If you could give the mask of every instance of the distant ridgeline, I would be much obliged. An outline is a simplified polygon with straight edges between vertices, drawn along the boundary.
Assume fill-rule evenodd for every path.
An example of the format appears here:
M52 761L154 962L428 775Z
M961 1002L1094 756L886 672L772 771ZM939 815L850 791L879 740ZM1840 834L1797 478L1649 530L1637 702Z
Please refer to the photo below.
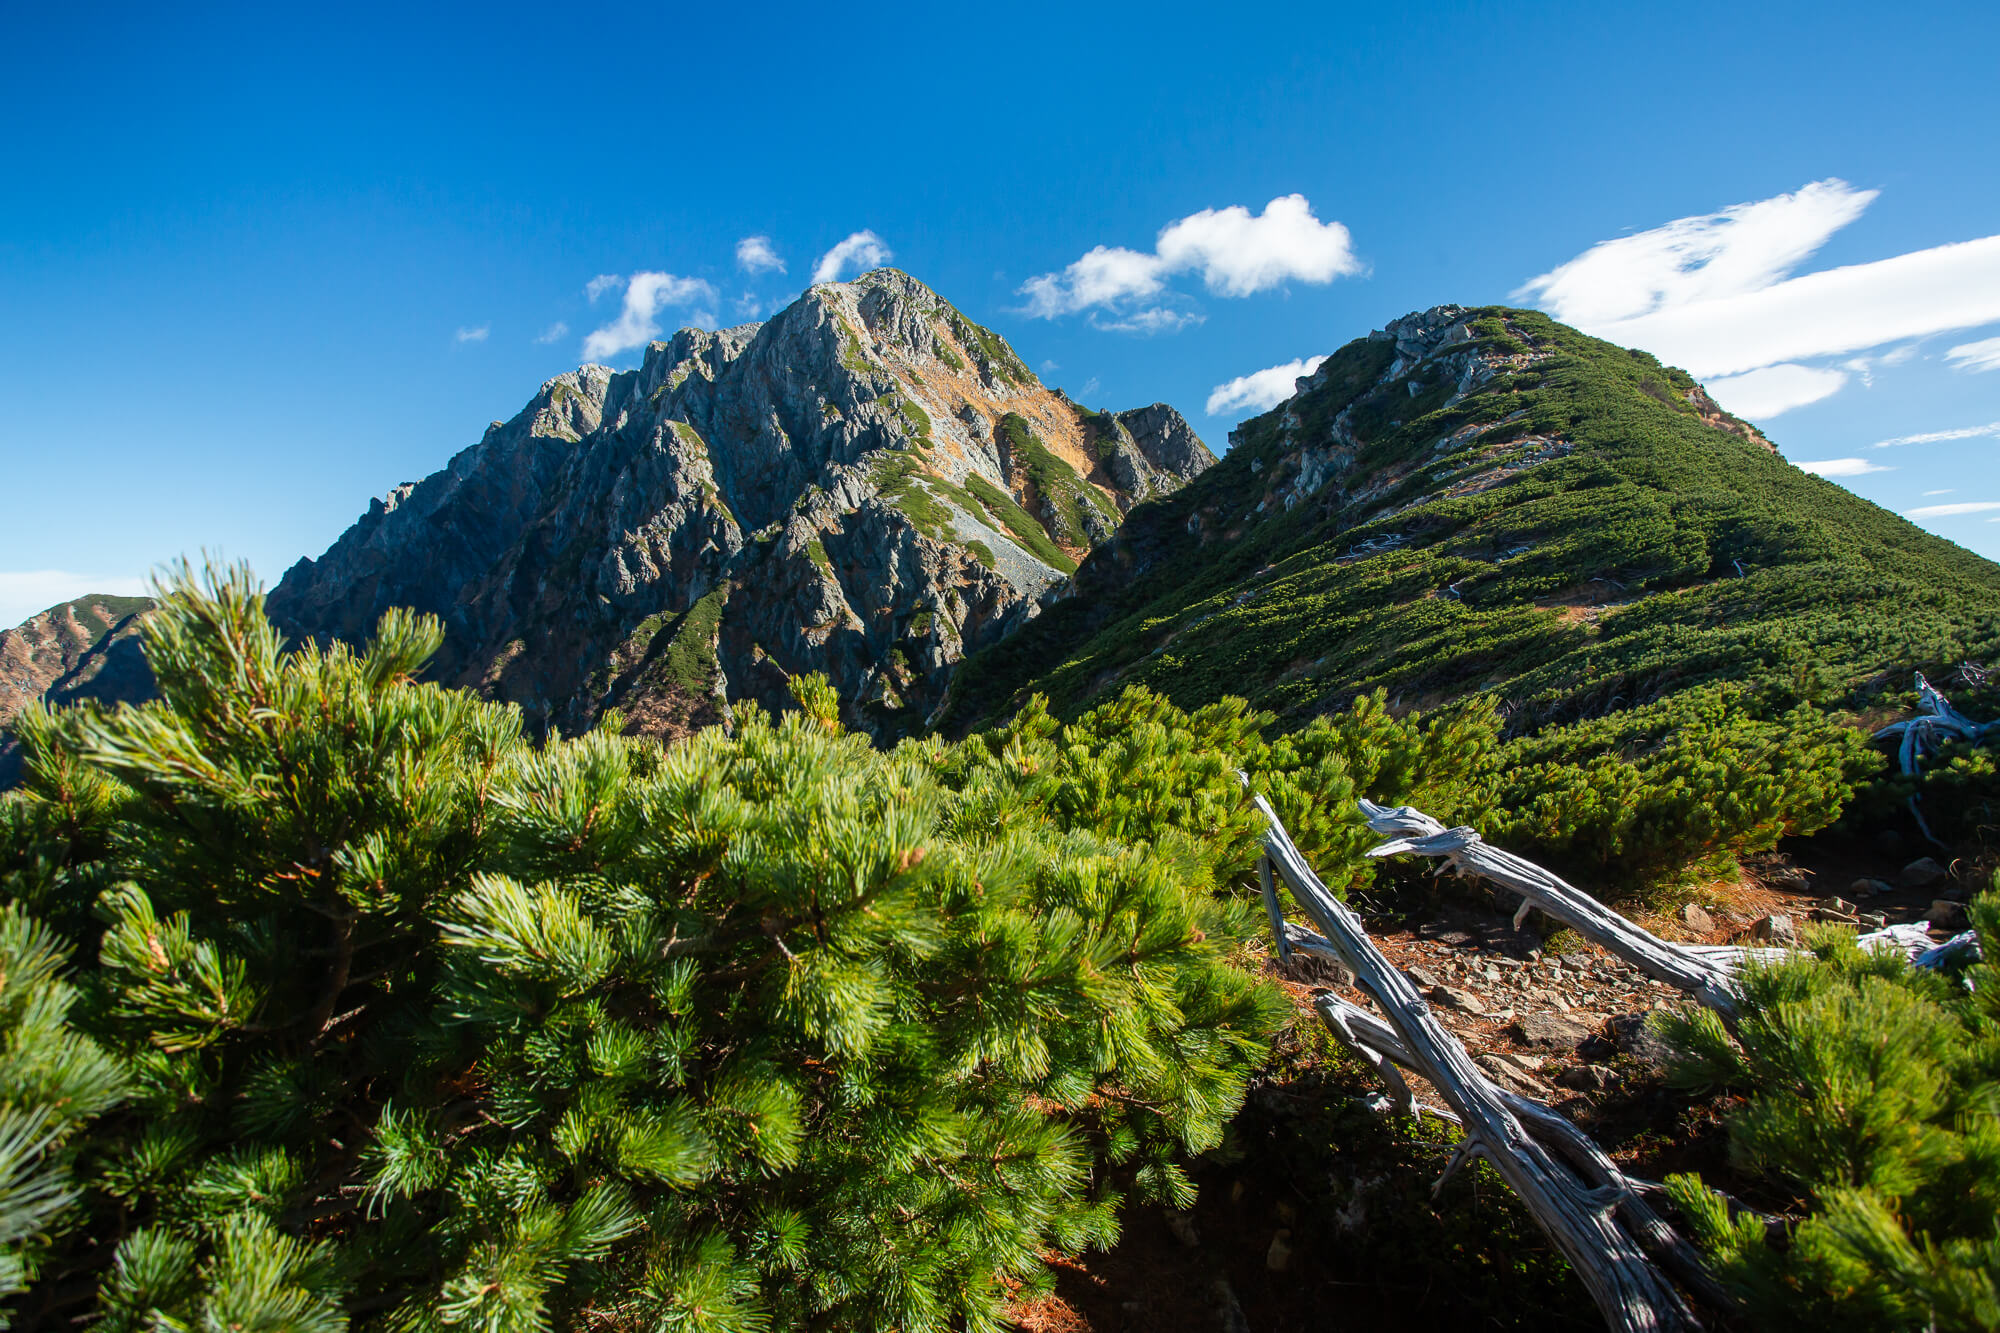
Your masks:
M844 720L881 741L922 730L939 706L958 660L1025 623L1132 504L1175 490L1214 461L1209 450L1171 407L1096 413L1043 386L1007 344L908 275L884 268L846 284L818 284L768 322L713 332L689 329L649 348L639 369L619 373L593 365L548 381L525 409L423 482L396 488L317 560L300 561L269 596L271 618L295 637L365 641L383 610L400 605L439 615L447 630L435 677L522 705L531 726L577 733L615 707L634 731L666 738L723 719L732 700L788 707L791 676L820 670L838 690Z
M38 698L56 706L92 698L106 703L143 700L153 694L153 678L139 646L138 629L141 617L155 605L150 598L90 594L53 607L10 629L0 629L0 791L14 784L19 764L18 748L4 730L19 711Z
M1240 426L1223 461L1176 494L1140 507L1078 570L1075 595L962 667L945 727L961 733L1009 713L1033 690L1065 716L1128 684L1144 684L1188 708L1240 694L1292 727L1379 687L1406 705L1431 707L1483 693L1495 697L1515 736L1658 703L1699 687L1737 686L1773 710L1804 700L1844 711L1907 702L1912 666L1945 672L1966 659L1991 662L2000 648L2000 567L1782 460L1757 430L1726 414L1686 373L1523 310L1445 306L1409 316L1334 353L1281 406Z

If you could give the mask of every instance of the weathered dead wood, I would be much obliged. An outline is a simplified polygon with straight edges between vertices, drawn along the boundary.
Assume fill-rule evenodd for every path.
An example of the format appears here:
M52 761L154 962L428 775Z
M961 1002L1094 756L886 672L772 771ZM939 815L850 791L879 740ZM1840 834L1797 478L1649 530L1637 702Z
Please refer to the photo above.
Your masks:
M1595 1300L1609 1327L1620 1330L1679 1330L1700 1327L1693 1314L1620 1219L1621 1210L1635 1197L1614 1173L1583 1174L1567 1161L1578 1152L1571 1144L1560 1159L1529 1130L1509 1097L1484 1077L1458 1040L1438 1021L1412 983L1375 948L1358 917L1326 888L1290 839L1272 808L1260 797L1252 797L1269 821L1264 843L1267 862L1323 933L1324 941L1386 1010L1394 1041L1375 1019L1373 1028L1336 1006L1328 1020L1350 1045L1381 1072L1405 1110L1416 1106L1396 1067L1399 1062L1419 1071L1444 1097L1465 1136L1444 1178L1472 1156L1483 1156L1492 1164L1567 1258Z
M1524 911L1529 905L1575 929L1580 934L1653 977L1685 991L1732 1022L1736 1017L1739 997L1732 976L1752 957L1785 951L1736 949L1730 946L1683 946L1662 940L1541 867L1486 843L1471 827L1450 828L1410 806L1388 808L1363 800L1359 806L1371 829L1392 838L1367 853L1374 858L1408 853L1445 859L1457 872L1484 878L1522 896Z

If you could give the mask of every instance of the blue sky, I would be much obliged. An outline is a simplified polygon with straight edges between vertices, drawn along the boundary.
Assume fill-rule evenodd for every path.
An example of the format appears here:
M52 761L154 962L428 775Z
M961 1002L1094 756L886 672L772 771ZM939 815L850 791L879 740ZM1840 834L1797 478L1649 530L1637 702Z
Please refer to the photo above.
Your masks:
M1578 5L979 7L531 7L390 7L15 7L0 111L10 149L0 217L0 625L87 588L129 588L160 561L206 548L251 561L267 580L328 545L377 493L430 472L591 350L621 367L648 326L769 313L828 265L887 256L1005 335L1048 381L1099 407L1173 402L1215 446L1288 375L1259 373L1322 354L1406 311L1445 301L1531 303L1691 366L1799 460L1976 551L2000 549L2000 94L1991 73L2000 20L1993 5Z

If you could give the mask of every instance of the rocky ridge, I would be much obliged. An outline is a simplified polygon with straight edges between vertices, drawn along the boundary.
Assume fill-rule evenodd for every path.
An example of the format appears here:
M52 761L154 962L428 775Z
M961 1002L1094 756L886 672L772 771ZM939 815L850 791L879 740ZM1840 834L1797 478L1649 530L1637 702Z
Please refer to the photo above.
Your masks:
M90 595L57 605L0 634L0 790L12 784L18 764L17 746L3 732L17 713L39 698L55 706L88 698L109 702L141 700L152 693L152 676L139 647L138 632L141 619L154 604L150 598Z
M1098 414L1043 386L1007 344L906 274L885 268L845 284L818 284L767 322L712 332L689 328L650 346L638 370L586 366L548 381L528 405L428 479L392 489L321 557L296 564L268 597L272 619L296 636L362 641L386 608L406 605L441 616L448 634L435 675L521 704L531 724L581 730L615 707L634 729L669 737L724 717L732 701L780 704L793 673L824 670L840 693L850 724L884 739L920 728L943 701L957 661L1021 625L1062 592L1078 558L1111 534L1134 503L1171 493L1215 461L1184 420L1165 405Z

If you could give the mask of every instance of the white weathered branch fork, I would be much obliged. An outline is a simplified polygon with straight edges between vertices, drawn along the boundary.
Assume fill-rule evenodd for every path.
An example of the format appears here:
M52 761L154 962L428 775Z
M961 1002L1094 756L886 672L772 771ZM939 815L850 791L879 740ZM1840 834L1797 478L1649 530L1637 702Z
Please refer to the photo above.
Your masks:
M1417 1071L1437 1089L1465 1136L1439 1184L1472 1156L1486 1157L1568 1259L1613 1330L1687 1330L1700 1326L1678 1292L1645 1253L1649 1246L1705 1297L1715 1294L1691 1249L1645 1205L1632 1185L1589 1139L1548 1109L1508 1093L1488 1080L1410 982L1373 944L1359 918L1319 880L1264 799L1252 797L1268 819L1262 884L1281 954L1298 947L1336 955L1386 1012L1387 1022L1328 994L1318 1011L1344 1043L1380 1071L1404 1111L1417 1109L1398 1065ZM1278 907L1272 869L1324 934L1318 939L1286 926Z
M1443 859L1460 873L1484 878L1519 895L1523 902L1515 920L1518 927L1531 907L1543 911L1653 978L1680 988L1733 1023L1739 999L1734 976L1747 961L1781 959L1788 950L1676 944L1660 939L1543 868L1487 843L1469 827L1449 827L1412 807L1384 807L1362 799L1358 804L1371 829L1392 839L1368 851L1371 858L1409 853Z

